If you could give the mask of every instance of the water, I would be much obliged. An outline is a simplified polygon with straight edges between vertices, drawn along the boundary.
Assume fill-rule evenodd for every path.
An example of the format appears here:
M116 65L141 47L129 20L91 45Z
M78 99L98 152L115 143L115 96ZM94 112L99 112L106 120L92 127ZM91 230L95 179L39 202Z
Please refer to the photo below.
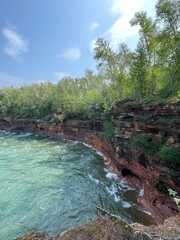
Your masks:
M109 212L120 216L128 222L137 221L144 223L148 223L150 218L147 212L137 203L136 198L138 194L135 190L131 189L126 182L121 181L117 181L117 175L108 172L107 168L107 162L95 151L78 142L50 140L36 136L28 135L19 135L1 132L0 135L0 240L11 240L26 233L31 230L46 231L53 236L86 223L97 218L101 213L98 207L102 208Z

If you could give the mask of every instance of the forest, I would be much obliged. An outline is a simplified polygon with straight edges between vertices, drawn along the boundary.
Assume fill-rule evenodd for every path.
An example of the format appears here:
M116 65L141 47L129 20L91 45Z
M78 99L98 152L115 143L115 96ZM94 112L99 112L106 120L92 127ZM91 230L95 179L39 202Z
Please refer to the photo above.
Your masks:
M90 119L92 118L94 113L93 109L103 109L103 113L107 113L111 105L116 101L123 99L130 99L136 101L165 101L173 99L180 99L180 0L158 0L155 7L155 18L148 17L146 12L137 12L130 22L131 26L138 26L139 30L139 38L136 47L132 52L125 43L120 43L118 49L113 49L108 41L101 38L97 39L94 50L94 59L97 63L97 74L87 68L83 77L79 78L63 78L56 84L49 82L24 86L18 88L8 87L0 89L0 119L9 118L13 120L29 118L34 119L42 119L48 122L56 122L68 117L85 116Z

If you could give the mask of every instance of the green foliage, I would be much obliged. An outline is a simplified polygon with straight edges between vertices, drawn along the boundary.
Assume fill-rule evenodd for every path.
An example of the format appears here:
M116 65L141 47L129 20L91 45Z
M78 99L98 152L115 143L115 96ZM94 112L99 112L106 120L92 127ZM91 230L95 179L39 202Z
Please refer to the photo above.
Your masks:
M167 188L166 184L165 183L160 181L161 182L158 182L155 186L157 190L170 196L171 196L175 197L177 194L177 192L170 188Z
M168 194L171 196L175 197L177 193L177 192L170 188L168 190Z
M93 115L93 109L102 104L104 101L109 102L110 100L108 96L108 88L103 77L100 75L95 75L89 70L86 71L86 75L84 78L68 79L67 78L60 81L59 82L57 86L59 93L59 98L61 107L62 105L62 110L66 117L77 117L75 116L87 117Z
M129 90L129 80L128 82L129 75L129 71L133 54L128 48L126 44L123 43L119 45L119 48L117 52L112 49L109 42L101 38L99 38L96 42L96 46L94 50L95 54L94 58L98 61L98 69L100 69L104 74L105 79L108 79L109 83L109 88L110 90L108 94L109 96L110 94L111 102L119 98L123 98L128 96L130 91Z
M129 50L125 44L120 44L119 49L115 51L111 46L109 42L101 38L96 41L95 54L94 58L99 62L98 67L104 75L104 77L110 81L109 88L110 97L114 100L121 98L131 98L139 100L146 99L164 99L178 96L180 87L180 26L180 7L179 0L158 0L155 7L156 13L155 19L148 17L146 12L137 12L130 22L132 26L139 26L139 41L134 53Z
M180 149L176 148L172 148L165 146L163 146L160 150L159 155L161 158L162 159L162 163L169 167L173 168L174 169L180 170Z
M137 134L133 136L130 141L131 146L143 152L143 153L152 154L154 155L158 153L159 149L159 147L160 147L158 143L154 142L150 136L149 135Z
M115 126L113 122L109 120L110 121L106 121L104 124L104 129L102 135L102 137L105 141L110 142L114 139L115 133Z
M63 119L75 117L86 119L93 122L97 118L101 117L103 112L107 114L112 103L118 100L128 98L142 101L161 101L161 99L176 99L180 97L180 7L179 0L158 0L155 8L156 14L155 19L148 17L146 12L137 12L131 21L131 26L139 26L139 40L136 48L134 52L130 51L125 43L121 43L117 50L113 49L108 41L101 38L97 40L94 51L94 57L98 64L98 72L96 75L90 70L86 70L84 78L65 78L61 80L56 84L48 83L35 84L18 88L8 88L0 89L0 119L8 117L15 120L21 118L27 118L42 119L48 122L56 122L61 121L58 116L63 115ZM158 151L157 143L153 143L152 138L136 136L131 142L138 148L146 152L154 154ZM95 110L97 106L103 106L100 114ZM164 156L164 150L162 150L160 155Z
M157 190L163 193L167 194L168 192L166 185L164 182L158 182L155 186Z
M48 122L55 123L62 120L58 116L63 114L63 119L67 118L76 117L88 118L89 120L93 120L97 115L97 110L98 106L106 105L110 106L113 99L109 91L109 87L106 83L106 81L100 74L94 75L92 71L88 70L87 69L85 77L81 78L71 79L73 78L65 78L60 81L57 85L50 83L33 84L19 88L8 88L0 89L0 118L2 119L6 117L9 117L14 120L19 119L25 119L29 118L38 119L42 119ZM103 107L99 110L103 113Z
M161 160L161 163L169 168L180 170L180 149L176 148L171 148L164 145L166 141L166 138L162 136L161 139L161 144L154 141L153 140L151 136L142 134L137 134L133 136L130 141L131 147L135 148L147 154L151 154L155 155L160 156Z
M148 90L148 83L147 79L148 71L148 60L143 47L140 43L137 47L137 48L133 57L133 61L131 67L131 80L133 87L134 85L133 94L136 99L140 99L144 98L147 94Z

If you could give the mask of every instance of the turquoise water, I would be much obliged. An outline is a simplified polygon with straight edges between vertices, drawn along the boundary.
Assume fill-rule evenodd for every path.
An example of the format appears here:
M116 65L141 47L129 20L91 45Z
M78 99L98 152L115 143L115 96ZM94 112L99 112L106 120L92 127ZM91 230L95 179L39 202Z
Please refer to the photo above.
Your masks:
M101 212L97 207L100 207L112 213L120 216L129 222L136 221L144 223L148 223L150 217L140 205L135 200L138 194L135 190L131 189L124 181L117 181L117 175L108 172L107 168L107 162L95 151L87 147L80 143L62 140L51 140L31 135L19 135L1 132L0 135L0 240L11 240L26 233L31 230L46 231L53 236L86 223L97 218Z

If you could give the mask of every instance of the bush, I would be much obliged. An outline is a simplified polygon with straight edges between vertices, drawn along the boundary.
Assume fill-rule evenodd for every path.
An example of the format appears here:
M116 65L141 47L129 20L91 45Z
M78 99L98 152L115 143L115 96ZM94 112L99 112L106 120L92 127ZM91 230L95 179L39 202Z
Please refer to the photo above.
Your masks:
M174 169L180 170L180 149L176 148L172 148L165 146L164 146L160 149L159 156L161 157L162 163L168 166L168 167L172 167Z
M143 152L143 153L150 154L157 154L159 150L159 144L155 142L154 143L151 137L151 136L139 134L137 134L133 136L130 141L131 146Z
M113 122L109 120L110 121L106 121L104 124L104 130L102 134L102 138L107 141L110 142L114 139L115 131L115 126Z
M155 186L157 190L163 193L168 194L168 191L165 183L163 182L158 182L158 184L157 182Z

